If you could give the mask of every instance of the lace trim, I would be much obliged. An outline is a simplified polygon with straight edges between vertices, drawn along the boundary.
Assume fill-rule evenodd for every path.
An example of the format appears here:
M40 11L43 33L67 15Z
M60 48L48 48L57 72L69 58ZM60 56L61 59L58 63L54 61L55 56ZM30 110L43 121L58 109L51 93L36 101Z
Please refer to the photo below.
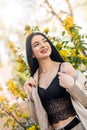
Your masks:
M76 115L76 113L72 105L71 101L69 97L62 97L64 98L49 100L51 101L46 101L44 102L45 106L44 106L48 114L48 117L51 124L56 123L60 121L68 118L68 117Z

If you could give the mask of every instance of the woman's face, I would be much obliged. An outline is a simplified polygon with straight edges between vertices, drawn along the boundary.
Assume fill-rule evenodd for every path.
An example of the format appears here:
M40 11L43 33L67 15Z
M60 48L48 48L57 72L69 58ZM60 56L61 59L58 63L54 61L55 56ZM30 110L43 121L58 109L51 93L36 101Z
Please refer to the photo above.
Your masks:
M51 53L51 47L46 38L41 35L35 35L32 39L31 44L33 53L33 57L34 57L38 60L49 57Z

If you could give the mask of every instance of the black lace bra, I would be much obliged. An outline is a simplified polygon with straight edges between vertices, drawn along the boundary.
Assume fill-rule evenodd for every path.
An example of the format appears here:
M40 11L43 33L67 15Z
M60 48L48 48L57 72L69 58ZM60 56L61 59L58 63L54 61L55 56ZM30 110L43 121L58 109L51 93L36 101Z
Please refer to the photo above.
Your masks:
M67 119L68 117L76 115L76 113L72 105L69 93L67 92L65 88L61 87L59 84L58 75L55 76L55 77L47 89L46 89L39 87L38 88L38 93L41 100L43 106L47 112L48 116L48 117L50 124L53 124L59 122L59 121Z

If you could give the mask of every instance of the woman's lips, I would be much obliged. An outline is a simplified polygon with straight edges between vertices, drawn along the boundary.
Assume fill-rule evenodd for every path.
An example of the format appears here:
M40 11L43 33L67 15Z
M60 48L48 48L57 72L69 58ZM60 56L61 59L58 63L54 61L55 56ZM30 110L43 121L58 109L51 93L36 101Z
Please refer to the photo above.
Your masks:
M48 49L44 49L39 52L44 54L45 53L47 53Z

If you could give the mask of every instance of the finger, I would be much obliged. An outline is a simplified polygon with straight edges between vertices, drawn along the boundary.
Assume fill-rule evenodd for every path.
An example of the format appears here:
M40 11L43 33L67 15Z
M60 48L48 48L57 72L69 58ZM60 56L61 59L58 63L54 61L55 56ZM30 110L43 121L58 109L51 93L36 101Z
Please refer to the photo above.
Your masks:
M63 71L61 71L62 74L63 72L63 74L67 72Z
M62 81L59 81L59 85L62 86L63 85Z
M32 86L35 87L36 87L36 82L33 78Z
M28 79L30 80L26 82L25 85L28 85L32 87L32 86L36 86L36 81L33 79Z
M28 86L32 87L34 85L31 83L27 83L27 87Z
M31 82L34 87L36 87L36 83L35 79L31 77Z
M67 72L64 71L60 71L62 72L58 72L58 74L63 74Z
M60 76L63 76L65 74L61 72L58 72L59 77Z
M28 81L29 82L34 85L36 81L35 81L33 77L30 77Z
M30 94L32 93L32 87L31 87L27 85L26 86L26 87Z
M58 72L58 75L61 75L61 72Z
M31 87L36 87L36 83L34 82L30 83L27 84Z

